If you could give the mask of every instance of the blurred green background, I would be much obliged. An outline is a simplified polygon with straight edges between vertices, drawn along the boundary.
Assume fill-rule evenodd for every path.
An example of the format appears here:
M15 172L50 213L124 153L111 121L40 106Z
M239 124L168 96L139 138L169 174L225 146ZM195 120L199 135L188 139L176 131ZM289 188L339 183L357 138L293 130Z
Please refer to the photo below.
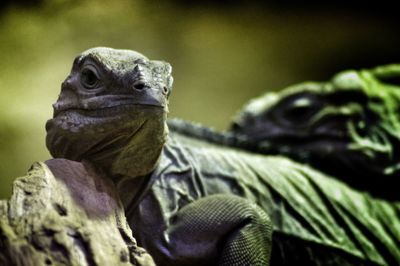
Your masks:
M374 3L369 6L362 2L335 1L318 4L306 1L301 4L289 1L269 1L268 5L261 1L178 1L123 0L105 1L82 0L78 1L59 0L55 1L11 1L3 0L0 7L0 198L9 197L13 178L24 175L34 161L46 160L50 157L44 145L45 133L44 124L52 115L51 105L57 98L61 83L69 72L73 58L82 51L94 46L105 46L138 50L152 59L164 59L174 66L175 83L170 105L170 117L179 117L200 122L219 129L225 129L234 113L249 99L267 90L277 90L291 84L306 80L324 80L341 69L368 67L385 63L400 62L400 40L396 13L391 15L392 7L383 2Z

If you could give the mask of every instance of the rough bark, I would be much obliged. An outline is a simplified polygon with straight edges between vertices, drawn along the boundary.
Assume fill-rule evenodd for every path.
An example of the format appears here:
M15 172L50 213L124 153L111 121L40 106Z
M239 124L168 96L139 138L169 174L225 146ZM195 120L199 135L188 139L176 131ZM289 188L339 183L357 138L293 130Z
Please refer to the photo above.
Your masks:
M77 265L81 266L110 265L141 265L145 266L154 265L153 260L147 252L137 246L125 218L123 207L117 195L115 188L110 180L97 174L89 165L62 159L56 159L41 163L35 163L26 176L17 179L14 183L12 197L9 201L0 200L0 265Z

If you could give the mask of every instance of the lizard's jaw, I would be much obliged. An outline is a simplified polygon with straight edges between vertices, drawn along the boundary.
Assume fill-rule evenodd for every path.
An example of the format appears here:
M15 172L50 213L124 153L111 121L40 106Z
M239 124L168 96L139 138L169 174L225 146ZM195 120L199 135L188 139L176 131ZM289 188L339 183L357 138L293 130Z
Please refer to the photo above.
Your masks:
M252 124L252 127L245 127L238 125L237 135L250 136L252 140L258 143L263 142L268 146L279 150L279 149L297 152L312 149L319 149L319 145L323 151L323 148L334 145L341 149L345 147L351 140L348 127L348 123L352 123L352 121L348 119L344 119L340 120L336 119L327 119L314 124L307 124L296 127L292 126L293 125L286 126L274 120L264 120L260 122ZM267 145L268 141L271 145Z
M166 135L165 120L166 122L166 112L164 108L154 106L128 105L114 107L95 110L88 110L72 109L63 111L57 114L54 118L49 120L46 125L47 134L46 139L46 144L51 154L55 158L64 158L77 161L87 160L92 162L102 168L106 168L112 172L116 172L127 166L127 164L122 165L121 160L121 153L125 157L123 161L130 160L135 162L130 165L137 165L138 170L146 171L153 166L146 166L146 163L140 158L148 158L144 154L140 154L140 150L147 145L149 148L143 150L150 150L152 145L154 145L153 150L160 153L165 141ZM123 172L134 174L132 169L125 169ZM158 158L159 154L152 156ZM155 159L152 157L153 165ZM116 164L118 169L114 170ZM142 168L138 167L143 164Z

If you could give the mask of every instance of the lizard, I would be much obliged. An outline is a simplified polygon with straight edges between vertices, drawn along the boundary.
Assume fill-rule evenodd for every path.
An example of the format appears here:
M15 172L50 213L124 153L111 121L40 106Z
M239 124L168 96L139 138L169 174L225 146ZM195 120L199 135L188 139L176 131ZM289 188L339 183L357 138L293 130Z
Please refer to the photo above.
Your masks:
M400 236L399 206L357 191L343 183L307 166L281 156L266 156L216 144L210 145L198 138L194 140L173 130L169 131L167 123L168 101L172 86L171 66L166 62L151 60L135 51L100 48L89 49L76 57L70 74L62 84L59 98L55 104L53 117L46 124L46 144L53 157L88 162L115 182L125 209L128 222L139 245L145 248L153 257L157 265L291 265L295 264L314 265L394 265L400 262L399 242Z
M252 100L239 111L231 125L230 132L253 142L253 149L263 153L278 154L283 154L303 163L307 163L325 172L342 179L357 188L365 190L378 196L390 199L399 199L395 184L400 175L400 152L398 148L400 144L400 118L399 114L400 100L400 64L390 64L368 69L343 71L333 76L332 80L325 82L306 82L289 87L279 92L268 92Z

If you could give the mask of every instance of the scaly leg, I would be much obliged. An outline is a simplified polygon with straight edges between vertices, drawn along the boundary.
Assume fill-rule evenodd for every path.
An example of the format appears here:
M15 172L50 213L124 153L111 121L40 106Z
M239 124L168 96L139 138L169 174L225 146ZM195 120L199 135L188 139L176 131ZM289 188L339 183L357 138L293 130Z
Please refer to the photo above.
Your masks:
M272 225L268 216L260 207L246 199L231 195L217 194L200 199L183 207L177 214L171 217L170 224L164 235L165 245L162 249L167 257L177 265L183 264L190 261L190 265L216 265L243 266L250 265L255 266L260 265L264 266L269 265L271 251L272 233Z

